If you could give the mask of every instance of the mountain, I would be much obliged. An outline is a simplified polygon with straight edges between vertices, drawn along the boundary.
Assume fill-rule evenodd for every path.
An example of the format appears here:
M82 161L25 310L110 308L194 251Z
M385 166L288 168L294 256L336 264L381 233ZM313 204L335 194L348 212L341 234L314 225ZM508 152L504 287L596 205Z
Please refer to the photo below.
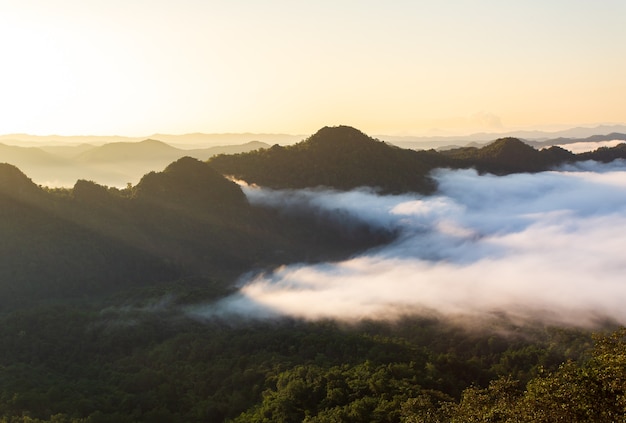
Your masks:
M184 156L190 156L204 161L217 154L231 154L269 147L269 145L258 141L253 141L239 145L216 146L188 150L174 147L159 140L148 139L140 141L119 141L98 146L90 144L68 145L49 145L38 147L29 147L0 144L0 162L6 162L17 166L39 184L50 186L71 186L79 179L93 180L105 185L122 187L128 183L135 184L145 174L151 171L162 169L170 163Z
M605 135L594 135L584 138L573 138L563 137L555 138L543 141L534 141L530 140L524 141L528 144L534 147L539 148L556 145L564 145L582 142L586 142L593 143L607 141L619 140L626 141L626 134L622 133L613 132Z
M207 160L215 155L224 154L235 154L247 152L270 147L270 145L266 143L258 141L251 141L243 144L216 146L199 149L181 150L188 156L203 160Z
M205 148L211 146L242 144L255 141L273 144L289 144L302 139L302 135L271 133L207 133L171 134L161 134L157 133L147 136L132 137L122 136L104 136L82 135L75 136L49 135L12 134L0 135L0 141L8 144L22 146L56 146L63 147L81 144L102 145L110 143L132 143L147 139L156 139L181 148Z
M384 192L401 192L405 191L430 192L433 188L433 183L428 174L433 168L448 164L447 159L433 151L422 151L404 150L368 136L356 129L348 126L323 127L310 137L292 146L284 146L275 145L270 148L242 154L214 156L208 162L220 172L248 182L275 188L298 188L322 186L345 190L365 186L381 188Z
M206 146L243 144L254 141L272 144L290 144L302 139L302 135L274 133L190 133L181 135L161 134L152 134L150 138L158 139L175 146L184 146L201 145Z
M379 135L378 137L393 144L403 148L420 149L431 149L429 148L441 149L456 148L462 146L468 146L472 143L483 145L500 138L516 138L527 141L531 144L545 142L542 146L558 145L558 143L547 142L559 138L564 138L575 139L589 137L597 135L604 135L612 133L626 133L626 125L600 125L592 127L577 127L553 131L527 130L520 130L497 133L481 132L468 135L454 136L401 136Z
M0 195L4 197L4 204L0 206L0 207L5 206L8 201L28 201L38 196L41 192L40 188L29 178L15 166L5 163L0 163Z
M455 161L455 167L473 167L482 172L487 172L495 174L503 174L523 172L534 172L546 170L564 162L574 160L576 156L556 146L546 150L538 150L516 138L502 138L482 147L467 147L441 151L441 154Z
M38 147L42 150L55 156L56 156L68 159L72 159L84 152L92 149L96 147L96 146L92 144L82 143L84 144L68 145L42 145Z
M503 138L483 147L466 147L445 152L404 150L368 136L353 127L324 127L310 137L292 146L279 146L231 155L218 155L206 162L190 157L182 157L168 164L163 170L147 172L137 184L123 189L111 188L80 178L71 189L46 189L39 186L14 165L0 164L0 237L4 240L0 249L0 297L2 304L63 296L76 297L98 295L128 287L149 285L158 281L174 281L184 276L228 280L253 267L263 267L281 263L338 257L390 240L394 235L359 227L354 231L347 231L331 216L289 215L249 204L240 187L222 175L227 174L261 185L277 188L312 188L322 186L343 190L366 186L394 193L411 191L429 193L437 189L428 173L434 168L475 168L482 172L501 174L547 170L565 163L586 160L608 161L626 158L626 144L576 155L559 147L538 150L515 138ZM156 141L148 141L132 147L137 149L154 148L167 154L174 148ZM128 146L115 145L105 152Z
M589 152L581 153L577 155L578 160L592 160L601 162L606 163L616 160L621 159L626 159L626 143L621 143L616 146L612 147L601 147L593 151Z
M3 144L0 143L0 161L12 164L21 168L23 167L40 166L46 167L53 166L66 165L68 161L60 157L45 151L43 149L35 147L22 147Z
M134 189L133 198L138 201L154 203L159 206L193 208L200 208L204 210L224 210L241 209L248 206L246 198L239 186L235 183L226 179L212 168L199 160L189 157L183 157L167 166L162 172L151 172L143 176L140 181Z
M349 232L337 230L337 221L311 216L284 216L275 211L250 205L239 186L221 175L208 164L188 156L169 164L163 171L147 173L135 187L123 189L109 188L90 181L78 180L72 189L45 189L38 186L15 166L0 164L0 277L0 307L7 308L31 302L92 298L131 289L175 282L186 277L210 279L226 290L236 276L255 267L273 266L287 262L338 258L389 240L392 234L371 233L365 226L362 231Z
M524 172L538 172L552 169L563 164L583 160L609 161L625 157L623 145L611 148L601 148L592 153L576 154L555 145L539 150L519 139L510 137L499 139L480 147L464 147L441 151L429 150L418 151L400 148L368 136L356 129L348 126L324 127L310 137L291 146L274 145L270 148L240 154L215 156L208 161L213 167L223 174L252 183L276 189L289 189L323 187L345 190L366 186L377 188L384 192L395 193L410 191L429 193L436 189L429 172L437 168L475 168L480 172L486 172L499 175Z
M173 147L163 142L151 139L147 139L139 142L123 142L109 143L86 151L75 157L76 161L84 163L99 163L129 161L174 160L181 154L181 150Z

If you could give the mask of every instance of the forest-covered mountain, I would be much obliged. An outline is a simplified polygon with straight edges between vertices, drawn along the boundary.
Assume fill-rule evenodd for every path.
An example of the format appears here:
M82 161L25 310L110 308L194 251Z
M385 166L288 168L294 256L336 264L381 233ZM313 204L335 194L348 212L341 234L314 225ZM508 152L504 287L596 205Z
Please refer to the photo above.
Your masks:
M284 147L276 145L270 148L240 154L215 156L209 160L210 164L222 173L247 182L274 188L298 188L322 186L343 190L364 186L380 188L384 192L396 193L409 191L429 193L436 188L428 173L437 168L475 168L481 172L487 172L499 175L522 172L535 172L549 170L561 165L586 160L608 161L626 157L622 145L611 148L604 147L589 153L575 154L556 146L538 150L516 138L502 138L482 147L467 147L441 151L429 150L415 151L396 147L370 137L352 127L340 126L323 128L310 137L294 145Z
M0 303L7 305L29 299L79 297L93 294L110 293L120 289L174 280L185 276L219 278L231 278L253 267L302 260L313 260L346 254L384 240L363 232L363 236L335 230L332 223L300 217L292 219L249 204L239 186L220 175L206 163L187 157L170 164L161 172L147 173L136 186L121 190L102 186L89 181L78 180L72 189L46 189L36 185L15 166L0 164L0 231L3 240L0 253Z
M188 157L177 159L160 171L146 173L137 184L119 190L81 179L70 188L41 188L15 165L0 165L0 422L299 422L415 422L522 421L615 422L626 417L626 333L608 321L593 337L590 330L549 326L536 321L524 325L504 318L470 329L437 317L407 317L391 323L364 321L350 325L331 321L249 320L218 315L208 320L189 312L197 304L220 299L235 290L234 280L240 273L287 263L345 258L360 250L390 241L396 234L358 225L346 232L336 220L313 214L291 215L250 204L240 187L223 174L275 188L326 187L345 189L367 185L389 192L431 192L437 188L428 173L437 167L470 168L498 174L539 171L582 160L608 161L626 157L625 145L575 155L557 147L539 150L510 137L480 148L462 148L445 152L404 150L371 138L352 127L324 128L296 145L216 157L206 162Z
M343 190L364 186L378 187L391 192L413 191L418 192L430 192L435 188L428 174L434 168L447 165L449 160L433 151L418 151L401 149L372 138L351 127L340 126L323 128L310 137L292 146L284 146L275 145L268 149L258 150L250 154L220 155L210 159L211 165L221 172L252 183L273 188L299 188L325 186Z

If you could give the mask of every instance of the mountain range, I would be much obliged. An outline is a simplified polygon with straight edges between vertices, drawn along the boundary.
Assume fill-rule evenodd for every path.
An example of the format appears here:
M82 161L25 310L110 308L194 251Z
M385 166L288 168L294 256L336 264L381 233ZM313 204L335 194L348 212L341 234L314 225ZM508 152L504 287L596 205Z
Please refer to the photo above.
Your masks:
M280 146L232 155L221 155L210 158L208 163L222 173L247 182L278 189L291 189L322 186L343 190L367 186L379 188L384 192L395 193L410 191L429 193L437 188L429 175L435 168L475 168L479 171L501 175L512 173L545 171L564 164L585 160L607 161L626 158L622 144L612 148L604 147L588 153L574 154L557 145L539 150L516 138L502 138L481 147L464 147L438 151L404 149L370 137L358 130L347 126L323 128L309 138L291 146Z
M544 147L562 144L562 139L580 141L585 138L596 136L603 136L614 133L622 134L626 133L626 125L609 124L590 127L576 127L556 131L520 130L495 133L491 132L483 132L460 136L452 135L422 136L401 136L377 135L377 137L404 148L421 149L447 149L471 145L476 146L483 145L499 138L518 138L532 145L539 143Z
M149 171L135 184L122 189L102 185L90 180L80 179L70 188L48 188L39 186L13 164L0 164L0 231L3 241L0 251L0 295L4 302L22 301L29 297L82 296L188 277L229 279L253 267L342 256L390 240L395 234L377 231L365 226L353 231L344 231L336 220L312 215L291 216L249 204L240 187L223 175L271 188L288 189L325 187L340 190L369 187L388 193L416 192L428 194L438 189L429 172L437 168L473 168L498 175L521 172L537 172L584 160L609 161L626 158L626 143L610 148L604 147L588 153L575 154L556 146L539 150L515 138L503 138L483 147L466 147L444 151L403 149L370 137L351 126L324 127L309 138L290 146L274 146L236 154L221 154L204 161L190 157L182 157L170 163L161 171ZM111 162L131 150L151 163L181 154L180 150L158 141L147 140L139 143L115 143L84 151L72 160L86 163ZM28 153L44 162L50 161L50 153L36 148ZM14 154L25 152L23 148L4 146L5 150ZM57 166L62 166L67 159L57 157ZM127 164L135 166L138 159L130 158Z
M38 184L57 187L61 186L70 187L80 178L94 181L104 185L120 187L137 183L144 174L151 171L162 169L170 163L182 157L189 156L203 161L217 154L231 154L269 147L269 145L258 141L251 141L244 144L240 144L191 149L181 149L157 140L149 139L140 141L123 141L107 143L99 146L88 144L81 144L69 146L45 145L38 147L29 147L0 144L0 161L15 165L27 174Z
M38 184L54 187L70 187L79 179L91 180L103 185L119 187L136 184L145 173L162 169L170 163L184 156L205 160L220 154L233 154L268 148L272 145L276 146L275 154L281 145L290 146L296 141L301 141L302 137L284 134L211 134L194 133L182 135L156 134L149 138L75 136L71 137L53 136L35 136L20 134L0 136L0 161L16 165ZM526 136L562 135L556 138L519 138L527 144L539 149L557 145L567 148L567 144L584 143L601 145L604 141L626 140L626 127L614 126L595 127L596 134L585 138L566 137L568 134L589 134L590 128L577 128L557 133L526 132ZM448 138L437 139L406 137L381 136L380 140L404 149L423 150L435 148L440 151L457 149L463 147L482 147L498 137L494 134L479 134L480 136L453 139L457 144L451 144ZM428 172L431 168L427 163L416 164L418 169ZM411 177L407 176L406 189L412 188ZM369 180L360 181L366 184L379 177L372 174ZM345 171L356 163L349 163ZM606 132L612 129L624 132Z

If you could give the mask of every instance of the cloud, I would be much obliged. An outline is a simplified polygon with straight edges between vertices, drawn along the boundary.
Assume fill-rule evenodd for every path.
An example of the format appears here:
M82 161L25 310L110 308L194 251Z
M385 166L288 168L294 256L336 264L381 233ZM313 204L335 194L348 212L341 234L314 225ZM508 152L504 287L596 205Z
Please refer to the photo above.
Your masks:
M626 309L623 305L626 294L626 252L626 167L588 163L568 170L504 176L479 175L473 170L441 170L435 173L440 189L436 195L426 197L417 195L381 196L366 190L346 192L320 191L270 191L258 188L246 190L251 202L296 210L304 205L322 212L339 213L349 219L368 222L372 226L396 231L399 235L394 242L345 261L314 265L296 264L281 267L269 273L253 274L242 278L240 292L216 304L199 306L191 312L196 316L207 317L218 315L271 317L288 316L305 319L393 319L408 314L437 313L449 316L470 315L478 317L504 314L517 319L540 319L551 322L588 325L606 317L626 325Z
M586 142L579 142L564 144L556 145L567 150L575 154L593 151L599 148L604 147L613 147L620 144L625 142L622 140L612 140L608 141Z

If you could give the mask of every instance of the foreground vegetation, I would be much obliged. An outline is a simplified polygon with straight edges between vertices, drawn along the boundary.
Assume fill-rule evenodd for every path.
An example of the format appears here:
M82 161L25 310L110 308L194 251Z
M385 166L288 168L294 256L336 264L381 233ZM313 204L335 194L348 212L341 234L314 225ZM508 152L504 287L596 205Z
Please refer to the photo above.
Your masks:
M532 325L521 327L500 321L481 331L468 329L434 318L408 318L396 323L363 322L349 326L331 322L308 323L290 320L257 321L231 318L199 320L188 314L191 285L195 286L194 298L214 298L216 292L204 290L205 282L179 287L166 286L155 299L147 302L145 291L95 304L49 304L9 313L0 320L0 416L10 422L162 422L287 422L310 421L322 422L567 421L623 421L626 415L626 333L625 329L591 335L588 331Z

